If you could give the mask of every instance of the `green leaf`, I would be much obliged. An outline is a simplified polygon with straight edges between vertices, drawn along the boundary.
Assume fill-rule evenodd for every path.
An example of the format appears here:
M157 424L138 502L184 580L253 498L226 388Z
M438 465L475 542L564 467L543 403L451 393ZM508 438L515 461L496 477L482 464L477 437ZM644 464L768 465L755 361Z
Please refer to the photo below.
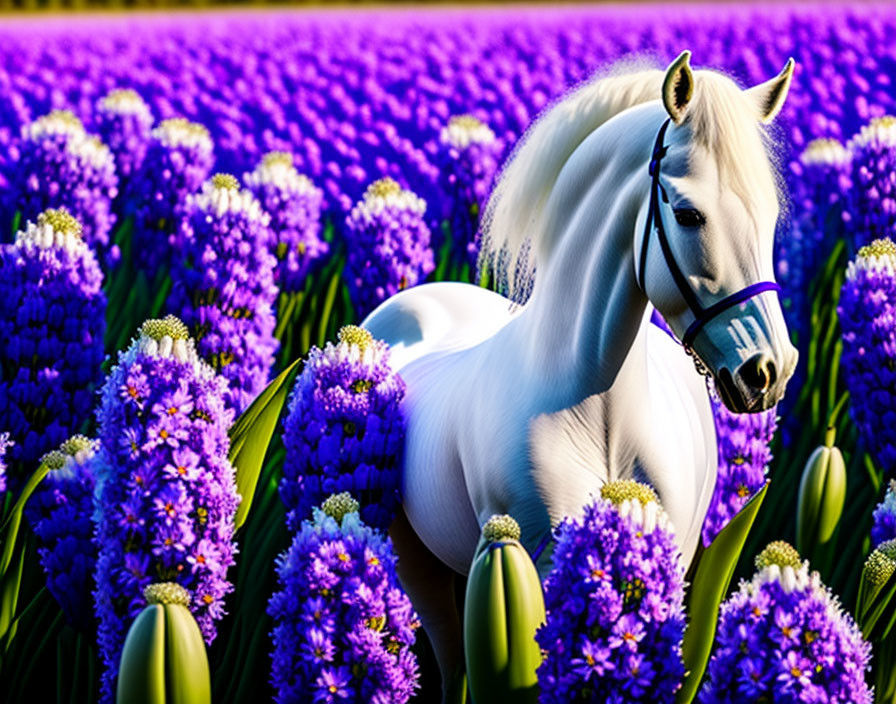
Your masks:
M19 551L19 556L14 569L2 579L2 587L0 587L0 639L5 638L6 640L3 650L4 654L9 648L9 645L15 635L17 623L14 618L18 603L18 599L24 565L25 552L26 552L24 544Z
M206 649L198 626L192 614L183 606L173 604L165 607L165 642L166 650L165 665L167 698L165 704L211 704L211 681Z
M237 490L242 499L236 515L235 528L240 528L247 518L252 502L265 455L290 388L293 374L301 360L296 360L268 385L236 421L229 431L231 444L229 458L236 471Z
M677 704L690 704L695 697L704 674L711 650L717 625L719 607L726 594L744 544L767 492L767 483L756 493L744 507L719 533L709 547L699 552L691 569L694 576L687 596L688 616L688 625L684 635L683 656L686 673L685 681L676 698Z
M165 610L163 606L156 604L147 607L139 614L129 629L122 651L118 679L116 701L120 704L130 703L137 704L166 704L165 641Z
M12 553L16 540L25 504L38 485L45 477L50 469L42 462L26 483L12 510L0 528L0 533L9 526L4 542L2 556L0 556L0 579L4 575L12 557Z

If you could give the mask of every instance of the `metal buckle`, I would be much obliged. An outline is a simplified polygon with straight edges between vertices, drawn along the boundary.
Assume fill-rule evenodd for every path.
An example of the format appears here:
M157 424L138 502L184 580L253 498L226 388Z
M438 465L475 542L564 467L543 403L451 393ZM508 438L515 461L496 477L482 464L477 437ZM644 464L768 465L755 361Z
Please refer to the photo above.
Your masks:
M700 376L707 377L711 376L710 370L708 368L705 364L689 345L683 345L683 348L686 354L691 357L697 372Z

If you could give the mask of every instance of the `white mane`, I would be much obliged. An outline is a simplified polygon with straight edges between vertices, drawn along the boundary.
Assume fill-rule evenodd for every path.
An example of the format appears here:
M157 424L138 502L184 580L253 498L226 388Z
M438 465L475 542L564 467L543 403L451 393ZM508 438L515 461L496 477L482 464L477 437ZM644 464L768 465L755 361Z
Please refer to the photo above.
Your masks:
M554 247L557 233L547 231L545 224L549 217L548 201L553 187L570 156L591 133L614 116L633 106L660 99L664 72L657 69L643 69L629 65L615 66L610 75L598 75L562 99L538 118L519 142L499 178L485 211L482 228L483 261L493 258L502 261L508 272L515 272L518 281L520 267L532 271L546 261ZM769 141L759 119L758 108L733 80L717 71L696 71L694 93L685 121L691 125L694 145L707 149L713 156L726 183L744 202L752 214L770 192L779 193L769 159ZM509 293L513 295L514 276L509 276Z

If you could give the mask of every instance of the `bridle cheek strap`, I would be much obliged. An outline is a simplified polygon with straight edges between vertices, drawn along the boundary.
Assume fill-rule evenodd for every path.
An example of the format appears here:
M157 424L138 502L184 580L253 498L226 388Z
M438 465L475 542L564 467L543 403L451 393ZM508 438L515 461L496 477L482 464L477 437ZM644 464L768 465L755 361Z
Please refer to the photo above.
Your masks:
M700 303L694 291L676 261L663 225L659 198L668 203L668 197L660 181L660 163L668 149L664 144L665 134L671 121L670 117L662 125L657 135L649 167L649 172L652 182L649 206L639 259L638 284L646 296L645 275L648 248L651 232L655 230L669 271L689 308L694 316L694 320L683 335L682 343L686 350L690 351L695 338L705 325L722 312L764 292L782 290L777 283L770 281L757 282L746 287L705 308Z

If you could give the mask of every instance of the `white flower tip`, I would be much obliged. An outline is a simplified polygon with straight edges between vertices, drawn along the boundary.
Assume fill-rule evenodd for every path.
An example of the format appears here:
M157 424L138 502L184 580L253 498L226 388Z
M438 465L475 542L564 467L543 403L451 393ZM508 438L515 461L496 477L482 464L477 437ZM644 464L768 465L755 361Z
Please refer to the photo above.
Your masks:
M151 133L152 138L170 148L184 147L189 148L196 148L209 153L213 150L213 144L208 130L202 125L183 118L171 118L162 121Z
M388 208L408 211L423 215L426 209L426 204L424 200L412 192L404 189L392 178L385 177L370 184L365 192L363 200L356 204L352 211L352 217L369 219L381 213Z
M813 140L808 144L800 156L800 161L807 166L840 166L850 163L851 155L848 149L836 139L822 138Z
M485 124L477 118L471 115L451 116L447 125L440 131L440 141L444 143L459 149L464 149L473 144L492 144L496 139L494 132Z
M869 147L896 147L896 117L888 115L881 117L875 118L861 128L860 132L849 141L848 148L852 152Z

